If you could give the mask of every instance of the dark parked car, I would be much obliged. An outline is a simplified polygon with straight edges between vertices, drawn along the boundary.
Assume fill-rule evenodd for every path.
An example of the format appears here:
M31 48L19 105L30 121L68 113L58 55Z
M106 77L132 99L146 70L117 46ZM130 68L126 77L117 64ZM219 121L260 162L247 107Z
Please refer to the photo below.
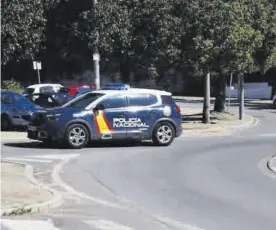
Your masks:
M59 92L57 93L41 93L26 95L25 97L27 98L33 103L44 108L48 108L59 107L73 99L73 97L68 94L67 94Z
M26 120L23 119L23 116L26 115L31 114L32 112L40 110L41 108L30 101L22 95L19 94L11 91L1 91L1 130L8 130L14 127L26 126L28 124Z

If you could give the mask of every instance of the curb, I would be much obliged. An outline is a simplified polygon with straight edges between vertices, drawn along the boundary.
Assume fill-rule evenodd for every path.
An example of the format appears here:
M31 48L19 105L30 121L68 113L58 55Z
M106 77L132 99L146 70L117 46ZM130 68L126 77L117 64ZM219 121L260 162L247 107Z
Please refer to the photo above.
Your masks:
M63 201L63 197L60 192L57 191L49 187L38 182L35 178L33 174L33 166L26 164L23 163L6 160L2 160L0 161L10 163L22 165L25 167L24 174L28 181L38 187L47 191L53 195L53 199L40 203L35 203L30 205L26 205L22 207L18 207L14 208L6 209L1 210L1 216L21 215L25 213L31 213L43 211L43 210L55 207L60 205Z
M267 165L268 169L275 173L276 173L276 155L273 156L268 160Z

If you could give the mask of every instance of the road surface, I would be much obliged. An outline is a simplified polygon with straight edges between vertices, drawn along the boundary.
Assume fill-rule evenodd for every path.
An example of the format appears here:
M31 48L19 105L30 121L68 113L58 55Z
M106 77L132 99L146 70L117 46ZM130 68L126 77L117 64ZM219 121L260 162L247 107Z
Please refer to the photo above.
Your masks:
M175 229L242 230L246 229L255 230L263 229L272 230L276 229L276 176L267 169L265 163L267 158L276 153L276 111L268 109L258 109L254 108L247 111L261 120L259 126L238 132L230 136L222 137L178 138L170 147L156 147L145 145L124 147L119 144L108 146L96 146L74 151L70 150L40 149L41 145L26 143L2 143L2 158L12 157L22 159L31 158L35 155L36 162L29 162L43 169L45 163L39 163L39 159L45 159L45 156L65 156L69 154L78 154L78 156L63 167L59 172L61 187L67 189L69 196L61 207L46 214L37 214L15 218L20 220L31 219L34 227L37 220L43 220L46 229L124 229L128 230L163 229ZM48 168L55 168L58 163L57 159L48 164ZM47 221L51 219L52 228ZM14 223L10 220L5 221L9 223ZM11 227L6 229L15 229Z

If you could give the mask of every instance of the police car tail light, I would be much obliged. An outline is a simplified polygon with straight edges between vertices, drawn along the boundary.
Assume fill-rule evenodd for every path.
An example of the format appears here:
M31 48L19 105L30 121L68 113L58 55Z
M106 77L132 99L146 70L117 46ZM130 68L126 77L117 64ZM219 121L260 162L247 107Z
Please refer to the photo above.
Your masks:
M180 107L176 105L175 108L174 108L177 113L181 113L181 111Z

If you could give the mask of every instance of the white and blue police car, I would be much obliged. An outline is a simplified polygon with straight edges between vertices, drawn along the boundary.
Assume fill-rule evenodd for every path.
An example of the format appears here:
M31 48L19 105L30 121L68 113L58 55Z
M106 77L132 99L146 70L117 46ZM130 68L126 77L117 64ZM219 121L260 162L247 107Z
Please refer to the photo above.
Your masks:
M181 124L182 120L180 109L173 100L171 93L165 91L131 88L127 90L103 90L88 92L72 100L61 107L33 113L30 119L28 130L28 138L38 140L45 142L65 143L72 148L81 148L87 145L89 141L102 140L121 140L125 139L146 140L152 140L154 144L162 146L167 146L171 144L175 137L181 136L182 130Z

